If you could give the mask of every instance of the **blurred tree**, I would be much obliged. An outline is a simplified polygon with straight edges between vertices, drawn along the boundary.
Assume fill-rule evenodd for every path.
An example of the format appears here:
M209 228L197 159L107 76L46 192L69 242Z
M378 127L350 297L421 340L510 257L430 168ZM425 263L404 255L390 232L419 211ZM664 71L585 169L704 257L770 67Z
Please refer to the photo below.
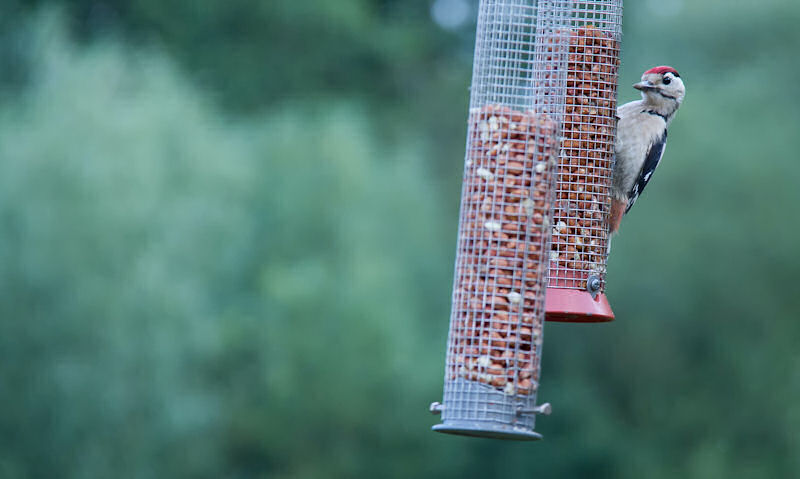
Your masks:
M382 100L397 101L431 88L437 72L429 70L429 66L444 59L459 47L458 38L432 27L427 0L396 1L388 0L346 0L335 2L320 0L298 2L287 0L246 1L184 0L166 3L152 0L77 0L63 3L69 15L73 31L88 39L119 31L136 40L162 47L186 66L207 89L220 95L226 105L248 112L291 98L352 95ZM12 0L1 12L12 18L43 2Z
M360 451L408 442L394 430L409 430L397 409L423 410L437 388L438 374L422 374L421 365L440 363L443 332L446 300L439 295L449 280L452 261L426 261L450 256L449 235L454 219L445 220L434 182L411 144L390 152L376 145L356 106L327 107L299 113L286 109L245 125L217 115L162 57L149 51L133 53L110 42L77 52L52 16L44 16L25 40L31 48L32 83L22 96L0 109L0 217L2 221L0 332L2 402L0 473L20 477L108 477L124 471L132 477L249 475L284 471L319 477L360 475L387 462L410 473L404 454L365 461ZM425 332L427 339L415 338L409 331Z
M167 2L148 0L76 0L67 2L46 2L61 6L72 31L87 42L117 34L133 44L163 50L178 62L217 104L229 112L254 114L289 100L310 102L356 98L384 127L374 133L392 141L416 141L420 135L430 140L423 151L432 160L437 172L449 165L443 160L463 146L470 68L474 29L471 22L453 33L436 28L429 15L429 0L366 0L314 1L270 0L254 1L183 0ZM29 68L25 63L25 45L18 39L15 26L32 10L45 3L38 0L10 0L0 5L0 37L10 40L0 45L0 70L0 89L23 85Z

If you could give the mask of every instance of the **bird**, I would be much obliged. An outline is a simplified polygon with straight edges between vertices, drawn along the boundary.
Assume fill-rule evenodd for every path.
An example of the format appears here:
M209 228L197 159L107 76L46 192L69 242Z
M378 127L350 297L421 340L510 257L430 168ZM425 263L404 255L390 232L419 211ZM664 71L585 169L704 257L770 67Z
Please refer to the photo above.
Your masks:
M614 235L619 229L622 218L633 206L652 177L664 154L667 138L667 130L685 96L685 86L677 70L669 66L657 66L644 72L639 83L632 86L641 92L641 99L624 104L617 109L617 137L615 143L615 161L612 174L611 203L609 218L609 232Z

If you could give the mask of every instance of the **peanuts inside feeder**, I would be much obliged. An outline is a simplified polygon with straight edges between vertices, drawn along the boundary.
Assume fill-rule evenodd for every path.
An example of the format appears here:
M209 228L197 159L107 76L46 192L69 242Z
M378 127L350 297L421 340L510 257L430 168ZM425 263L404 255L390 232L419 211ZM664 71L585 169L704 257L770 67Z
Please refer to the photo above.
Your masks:
M595 5L604 3L607 8L605 17L597 16L590 23L574 22L569 31L569 46L564 113L561 133L562 141L558 169L546 310L546 319L552 321L585 322L611 321L615 318L604 293L609 234L608 221L616 123L616 90L619 60L619 42L621 18L621 2L577 2Z
M442 423L432 427L436 431L462 435L524 440L541 439L534 429L536 415L550 413L550 404L537 405L544 320L550 317L551 291L578 291L594 302L604 284L611 160L613 156L615 92L621 10L620 1L583 2L535 0L481 0L479 8L450 323L447 347L443 402L432 404L431 411L442 415ZM588 292L586 283L597 278L597 292Z

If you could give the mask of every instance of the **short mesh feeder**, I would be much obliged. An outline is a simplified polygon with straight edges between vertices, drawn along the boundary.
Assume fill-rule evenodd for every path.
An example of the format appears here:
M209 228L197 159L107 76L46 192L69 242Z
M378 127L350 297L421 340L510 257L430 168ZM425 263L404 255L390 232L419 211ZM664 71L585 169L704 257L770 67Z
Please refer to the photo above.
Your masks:
M563 2L512 0L481 0L479 10L454 281L446 361L443 403L431 404L431 412L442 414L442 423L432 427L435 431L461 435L524 440L541 439L534 430L535 414L550 412L549 404L537 405L542 337L553 225L553 214L560 131L566 97L566 69L569 39L566 17L572 13Z
M563 107L564 115L561 130L562 143L560 151L550 258L549 282L546 300L546 317L547 321L592 322L612 321L614 316L604 293L609 236L608 231L608 216L610 209L610 191L616 129L616 91L618 72L622 14L622 0L561 2L568 5L573 14L567 17L568 49L566 88Z

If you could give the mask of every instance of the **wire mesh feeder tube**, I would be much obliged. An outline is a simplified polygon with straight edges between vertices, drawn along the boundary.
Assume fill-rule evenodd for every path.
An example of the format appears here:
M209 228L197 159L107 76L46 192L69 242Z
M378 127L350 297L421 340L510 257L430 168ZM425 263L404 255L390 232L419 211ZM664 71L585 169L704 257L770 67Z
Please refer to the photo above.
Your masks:
M559 160L550 261L549 283L546 302L547 320L577 322L613 321L614 316L604 293L609 235L608 219L616 126L617 85L622 17L622 0L598 0L594 1L569 1L571 13L567 22L569 41L564 114L561 132L562 142Z
M551 43L557 32L555 10L538 10L532 0L481 0L479 12L459 224L452 307L447 352L443 404L434 403L432 411L442 413L442 423L433 427L435 431L462 435L529 440L542 438L534 430L535 414L549 411L549 405L536 406L551 233L553 196L558 146L559 112L551 110L549 99L563 97L565 82L547 76L557 71L559 45Z

